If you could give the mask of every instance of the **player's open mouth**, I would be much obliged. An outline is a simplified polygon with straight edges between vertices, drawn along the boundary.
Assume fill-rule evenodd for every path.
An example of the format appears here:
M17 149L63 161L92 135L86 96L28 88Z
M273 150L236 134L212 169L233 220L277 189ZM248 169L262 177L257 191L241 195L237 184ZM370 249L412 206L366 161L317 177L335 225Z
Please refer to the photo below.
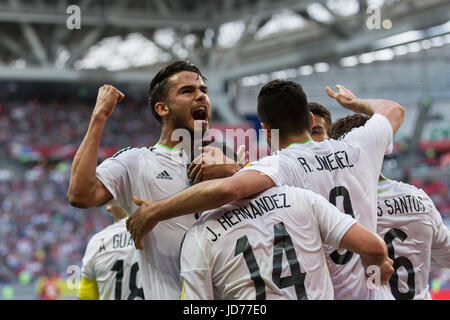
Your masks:
M192 118L195 120L199 120L208 122L207 121L207 115L206 108L203 108L203 107L196 110L192 113Z

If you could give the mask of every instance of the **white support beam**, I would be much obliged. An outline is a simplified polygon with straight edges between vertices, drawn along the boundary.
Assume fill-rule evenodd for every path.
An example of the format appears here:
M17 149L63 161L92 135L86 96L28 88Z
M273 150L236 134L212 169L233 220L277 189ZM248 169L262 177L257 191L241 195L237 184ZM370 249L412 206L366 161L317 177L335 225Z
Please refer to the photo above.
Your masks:
M155 13L125 14L122 13L118 14L113 13L106 15L102 12L97 13L90 11L88 12L83 12L81 29L84 26L101 26L106 24L110 26L119 27L128 27L150 29L167 27L169 25L175 28L182 28L189 24L190 30L203 30L209 26L210 22L206 19L204 15L200 16L192 15L189 16L178 13L172 14L167 18ZM15 10L8 8L0 7L0 22L17 23L17 22L41 24L54 25L66 25L66 21L68 17L67 12L57 12L54 10L43 12L34 12Z
M287 54L281 54L272 49L271 56L262 59L257 57L251 61L241 61L241 64L229 69L225 72L224 77L228 79L233 79L251 75L301 66L302 64L329 60L359 53L363 50L369 51L379 48L372 48L373 43L381 39L408 31L419 29L428 28L435 24L443 23L450 20L450 3L430 9L410 14L400 17L392 18L393 26L391 30L371 30L364 28L347 40L326 34L319 40L294 47ZM270 43L267 43L267 47L271 47Z
M169 14L170 9L168 7L165 1L161 0L155 0L155 4L159 12L164 16L168 16Z
M231 67L241 49L250 41L252 40L256 32L266 24L270 19L257 19L260 20L256 22L256 26L253 30L250 25L256 21L250 21L246 23L244 31L236 45L229 49L225 54L222 62L220 66L221 69L226 69Z
M98 41L104 29L103 27L96 27L87 33L80 42L72 46L70 49L71 56L70 57L66 64L69 68L72 68L75 62L91 47Z
M8 0L8 1L10 8L15 9L19 9L20 5L20 0Z
M260 5L249 7L251 6L247 6L246 10L237 9L233 9L227 12L219 12L215 13L213 21L220 21L223 23L239 20L249 20L255 17L266 18L270 18L273 14L281 9L284 9L294 11L298 11L305 10L307 6L317 1L317 0L281 0L277 1L271 1L260 3Z
M49 51L49 60L50 62L54 62L56 58L59 47L64 43L65 39L67 39L70 34L71 30L69 30L64 26L55 26L51 38L50 46Z
M2 34L0 34L0 43L12 53L26 60L30 59L29 58L29 52L25 51L25 50L16 40L11 38L6 35Z
M38 61L43 65L47 65L48 63L48 59L47 54L34 28L30 25L26 23L22 23L21 26L22 31L34 54Z

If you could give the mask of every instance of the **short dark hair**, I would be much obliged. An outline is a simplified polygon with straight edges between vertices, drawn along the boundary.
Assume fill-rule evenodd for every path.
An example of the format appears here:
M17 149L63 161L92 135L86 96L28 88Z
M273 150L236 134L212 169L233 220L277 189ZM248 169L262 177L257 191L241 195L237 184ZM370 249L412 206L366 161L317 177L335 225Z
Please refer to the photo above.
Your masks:
M330 138L337 140L342 138L349 132L353 129L360 127L365 125L365 124L370 118L369 116L357 113L355 114L349 115L338 120L332 125L331 130Z
M310 118L306 94L301 85L293 81L280 80L276 79L271 81L262 87L258 95L257 112L259 120L267 125L272 129L279 129L280 137L284 137L290 134L302 134L305 130L310 132Z
M323 118L324 119L327 126L327 132L330 137L332 122L332 116L330 112L327 108L320 104L315 102L308 102L309 111L313 113L313 115L319 116Z
M169 88L167 79L171 76L177 73L184 71L190 71L196 73L205 81L207 80L198 68L192 62L183 60L175 60L165 67L159 71L151 81L149 89L149 96L148 103L154 117L161 123L161 118L155 110L155 106L158 102L163 101L165 102L167 94Z

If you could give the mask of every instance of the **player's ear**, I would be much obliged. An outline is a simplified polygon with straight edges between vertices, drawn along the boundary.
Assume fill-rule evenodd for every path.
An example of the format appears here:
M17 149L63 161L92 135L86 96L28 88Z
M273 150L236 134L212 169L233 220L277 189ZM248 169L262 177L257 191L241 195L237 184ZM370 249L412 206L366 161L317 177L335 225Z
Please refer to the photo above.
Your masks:
M170 110L168 106L165 102L159 101L161 102L156 103L154 108L155 108L156 113L162 118L169 116Z
M265 135L265 137L269 142L271 138L271 133L270 129L265 123L261 122L260 121L261 126L264 131Z
M314 120L313 113L311 112L309 112L310 120L310 131L311 131L314 125Z

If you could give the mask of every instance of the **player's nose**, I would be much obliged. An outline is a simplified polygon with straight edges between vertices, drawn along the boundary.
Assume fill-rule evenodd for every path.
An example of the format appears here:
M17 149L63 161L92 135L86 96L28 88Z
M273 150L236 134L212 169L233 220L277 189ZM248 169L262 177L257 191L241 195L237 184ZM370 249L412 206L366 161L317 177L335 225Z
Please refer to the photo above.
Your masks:
M200 90L198 90L197 89L196 100L204 102L208 97L206 93Z

